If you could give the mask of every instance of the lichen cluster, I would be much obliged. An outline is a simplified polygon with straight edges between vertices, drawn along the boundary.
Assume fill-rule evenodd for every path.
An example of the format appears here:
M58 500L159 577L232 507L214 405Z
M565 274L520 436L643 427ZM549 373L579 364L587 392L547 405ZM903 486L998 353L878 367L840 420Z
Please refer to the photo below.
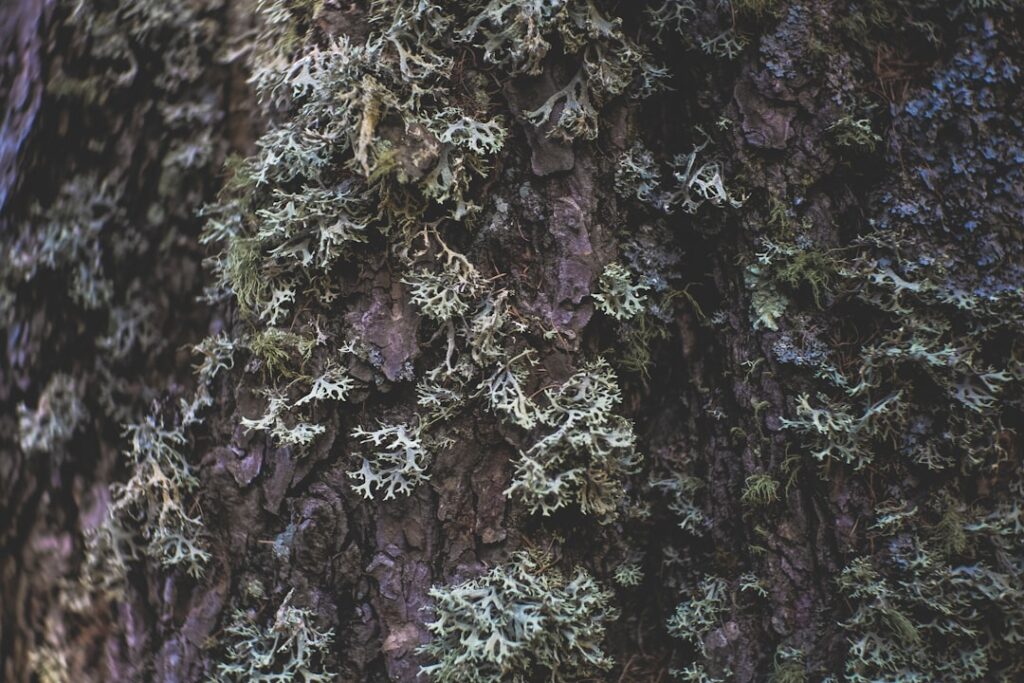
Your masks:
M128 573L132 563L147 557L165 567L180 567L194 578L199 578L210 558L201 515L193 506L193 495L199 483L187 456L189 441L181 428L166 427L157 416L147 416L144 420L125 429L125 436L130 445L127 455L130 477L124 482L110 485L111 502L102 523L87 533L84 558L78 583L67 588L64 599L74 611L88 610L96 598L118 600L124 597Z
M608 518L622 499L622 479L636 463L631 426L611 411L620 400L615 374L598 360L537 400L534 368L543 348L530 342L526 333L548 335L546 324L516 309L515 293L502 284L504 275L456 250L479 226L481 187L505 145L508 124L493 90L474 72L456 72L451 55L464 47L481 50L483 60L510 76L536 73L554 42L580 64L567 83L536 110L515 113L553 138L595 138L601 105L611 97L649 95L660 72L624 34L619 22L590 0L550 4L478 3L431 6L382 1L372 4L366 40L314 39L315 4L264 3L264 28L255 59L252 82L275 122L257 142L258 154L237 162L221 202L208 208L204 242L217 250L211 262L221 293L235 299L248 320L236 343L249 351L266 380L264 414L244 418L245 428L268 432L275 443L306 451L323 432L317 402L325 398L344 401L352 390L371 388L345 373L351 362L367 362L388 380L417 376L418 411L379 426L360 425L352 435L376 448L351 474L361 494L407 495L428 478L429 442L444 443L444 423L479 401L500 418L536 437L537 443L525 451L510 491L546 513L575 501L586 511ZM440 363L434 367L389 369L378 348L355 326L330 321L353 320L346 300L353 288L349 265L372 254L386 254L392 268L403 274L394 281L429 333L420 348L440 347ZM642 285L630 282L610 263L594 301L616 318L633 318L643 312ZM716 169L706 165L676 175L683 186L665 202L682 202L690 211L705 199L719 204L726 196ZM675 199L693 190L700 199Z
M553 683L576 680L583 676L609 669L612 663L601 647L607 623L617 617L617 612L610 604L611 594L603 590L586 570L576 568L569 576L548 565L548 558L520 551L507 563L493 568L485 574L455 585L431 589L437 619L426 624L433 638L422 650L436 662L421 669L429 680L441 683L482 683L492 681L523 683L533 679L534 672Z
M48 163L37 169L26 161L25 187L4 206L0 273L0 324L9 334L18 404L17 438L22 454L36 459L43 475L78 491L90 486L97 472L122 471L98 442L123 444L126 481L111 486L109 506L97 527L85 529L80 580L65 582L60 601L80 613L95 612L101 598L120 598L130 565L150 559L156 567L175 568L197 577L209 557L200 538L203 530L196 504L195 463L182 430L210 400L204 389L183 404L181 414L152 407L174 375L175 342L186 343L195 324L186 307L200 292L199 255L193 250L199 226L195 214L208 192L208 177L225 147L215 135L222 117L214 83L204 65L211 63L221 27L215 3L185 2L171 10L162 2L114 2L83 0L54 7L51 39L60 48L41 73L43 106L36 126L48 140ZM219 359L204 368L199 384L205 387L227 356L206 343L207 354ZM40 660L40 668L54 668L59 651ZM61 472L84 473L73 481ZM81 503L96 506L91 492ZM130 112L120 105L138 103ZM187 371L178 378L188 384Z
M845 35L870 48L897 35L943 44L953 52L948 64L927 73L918 89L911 89L880 128L875 106L841 97L819 139L838 156L841 171L854 174L868 155L892 169L866 203L874 212L845 229L825 231L808 200L823 196L820 188L789 184L790 195L756 194L744 203L749 251L739 257L747 309L742 334L754 331L766 350L743 361L745 387L780 386L786 407L778 414L764 413L771 401L749 401L757 430L733 429L733 437L754 455L738 490L753 522L752 539L769 539L776 505L797 502L793 486L830 501L829 514L857 518L849 537L837 533L843 570L837 584L852 612L840 620L849 640L840 671L782 640L773 663L773 680L929 681L934 680L1014 680L1022 671L1017 642L1021 545L1016 529L1021 480L1013 443L1021 415L1021 332L1024 327L1020 241L1020 136L1019 47L1008 15L978 13L985 9L1013 12L1018 4L853 3L839 20ZM759 603L729 598L744 564L775 572L777 546L756 542L729 573L683 572L695 588L668 621L669 630L694 646L693 664L676 672L681 680L727 680L730 674L707 645L729 638L728 628L761 611ZM616 189L623 195L657 206L663 185L651 152L635 147L621 157ZM770 61L784 40L792 53L813 29L805 8L796 4L760 43L765 65L778 79L800 80L792 64ZM684 530L697 537L705 509L697 493L707 480L688 486L690 473L681 466L675 476L655 481L654 491L668 496ZM873 509L848 508L831 498L830 486L868 481ZM666 3L659 13L668 27L687 26L698 14L693 3ZM711 314L708 321L718 332L735 326L734 310ZM785 437L786 459L764 458L777 434ZM946 11L964 23L955 36L947 35ZM712 403L707 414L714 420L723 415ZM667 552L667 567L678 562Z
M492 207L486 192L505 153L513 121L561 144L598 138L602 111L609 101L639 100L661 89L669 74L626 34L621 21L595 0L536 3L477 2L428 4L378 0L369 7L366 35L359 39L320 35L316 28L318 3L264 2L262 33L254 51L252 84L272 123L251 157L232 162L232 174L218 203L207 207L203 242L212 249L213 300L234 300L244 317L230 343L249 352L248 371L259 377L262 413L243 416L242 425L301 455L314 452L320 439L333 438L332 404L410 380L415 384L416 406L392 409L350 429L354 463L349 473L353 493L383 502L412 494L430 478L431 463L450 445L449 426L469 409L486 410L523 443L506 495L545 517L570 506L607 524L627 508L626 483L641 463L632 423L623 416L620 380L609 359L595 355L559 377L545 380L542 362L560 331L531 308L521 307L509 277L472 244ZM592 284L592 303L618 327L628 349L611 360L625 371L646 372L651 362L648 346L672 315L674 266L654 260L637 242L622 263L609 262ZM633 168L622 158L618 190L641 201L660 220L670 213L741 207L742 199L725 185L722 164L711 156L711 139L701 132L691 152ZM422 361L394 360L366 326L369 313L355 264L383 258L391 273L382 302L412 321ZM554 90L534 108L511 112L488 78L536 77L556 54L571 66L557 74ZM427 650L462 671L469 656L458 646ZM491 75L456 64L452 56L467 48L479 56ZM517 676L523 654L501 655L498 670ZM533 653L543 665L561 671L560 653ZM641 575L639 565L623 572L620 583L635 586ZM539 592L562 590L546 579L535 587L536 600L550 600ZM454 604L438 604L441 625ZM516 571L527 580L521 557Z
M241 682L270 683L281 681L302 681L306 683L326 683L337 679L335 675L324 668L323 661L333 643L333 629L318 629L313 612L291 605L292 594L289 593L275 612L272 621L264 626L252 611L236 610L225 629L226 653L210 680L225 683Z

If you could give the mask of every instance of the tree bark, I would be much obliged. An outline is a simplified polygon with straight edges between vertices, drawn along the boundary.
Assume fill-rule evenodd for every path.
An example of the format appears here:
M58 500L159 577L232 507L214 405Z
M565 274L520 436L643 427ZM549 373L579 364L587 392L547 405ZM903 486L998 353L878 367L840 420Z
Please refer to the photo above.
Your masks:
M499 680L716 681L1019 680L1024 545L1018 520L1024 309L1024 127L1018 67L1024 60L1020 3L754 0L628 3L567 0L560 16L590 16L585 28L536 20L549 45L532 72L500 60L468 26L487 3L438 3L441 32L402 2L183 0L177 3L19 0L0 7L3 113L0 137L1 323L8 343L0 364L0 678L7 681L210 680L223 673L241 614L269 633L287 604L332 638L315 665L339 681L421 681L439 587L459 586L527 550L566 575L581 567L609 592L619 612L601 646L616 662L606 673L512 670ZM489 404L485 380L502 363L524 367L524 401L546 416L558 407L557 391L600 359L607 359L622 397L612 411L632 423L642 463L597 481L587 460L577 501L542 514L516 491L522 461L546 433ZM197 484L182 499L208 557L198 575L144 551L157 522L144 513L120 519L136 548L116 591L83 590L96 537L137 471L125 429L151 416L182 429L184 459ZM238 158L264 159L268 136L299 120L308 140L329 138L329 120L300 118L314 88L289 82L257 98L261 63L373 43L382 34L380 61L329 100L338 109L377 98L340 133L319 175L253 182ZM366 187L375 204L365 233L323 269L295 266L283 315L247 303L239 280L224 275L237 245L260 243L257 289L269 287L316 240L261 238L277 190L297 197L314 185L332 192ZM435 422L417 393L431 370L468 355L475 308L442 321L416 299L415 276L436 266L454 251L480 275L465 291L513 310L498 364L473 366L456 411ZM431 455L423 483L391 499L360 496L353 473L372 449L356 430L415 424ZM284 430L305 419L321 431L305 445L253 427L277 391L293 405L336 356L349 386L344 398L290 412ZM386 75L427 62L437 44L447 48L442 103L407 105ZM540 124L531 114L582 73L597 115L593 137L559 130L566 99ZM452 110L508 130L497 150L481 153L442 136ZM220 371L196 375L194 346L212 338L232 340L233 354ZM615 263L641 288L639 314L609 306ZM440 199L424 187L449 158L466 185ZM297 336L280 371L258 345L269 330ZM583 500L603 483L615 490L609 513L589 515ZM242 227L219 245L209 226L226 208ZM665 87L646 93L641 62L666 67ZM56 379L71 387L76 418L54 409ZM597 89L617 68L629 74L621 88ZM267 35L295 41L267 58ZM32 426L56 424L47 440L30 439ZM679 627L699 602L711 616ZM195 397L207 397L194 424L185 417ZM634 563L643 578L623 581L619 570ZM277 34L267 6L289 17Z

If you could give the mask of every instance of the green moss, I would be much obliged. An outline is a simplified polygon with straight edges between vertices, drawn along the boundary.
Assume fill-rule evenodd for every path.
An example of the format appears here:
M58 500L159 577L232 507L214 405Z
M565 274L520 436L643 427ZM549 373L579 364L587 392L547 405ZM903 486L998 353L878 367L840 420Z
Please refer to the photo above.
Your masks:
M780 0L731 0L732 5L737 11L758 16L776 12L779 8L780 4Z
M829 293L838 278L838 269L835 259L826 252L809 250L803 250L795 253L775 270L776 275L780 281L794 288L804 285L809 286L812 292L816 305L822 307L823 295Z
M773 664L773 670L769 679L771 683L804 683L807 679L806 667L804 661L804 653L798 649L783 646L776 651Z
M652 345L659 340L670 338L670 333L662 321L644 313L640 313L626 324L621 325L618 331L620 341L618 366L629 372L637 373L647 380L650 376L650 371L653 360L652 353Z
M755 474L746 478L744 491L741 497L742 501L752 506L764 506L779 499L778 494L779 483L769 475L765 474Z
M56 647L49 645L44 645L32 650L28 654L28 662L29 670L36 676L39 683L69 683L71 679L67 653L63 647Z
M828 128L836 144L842 147L851 147L871 151L883 140L872 130L871 121L866 118L856 118L850 115L844 115Z
M314 340L274 327L269 327L255 333L247 342L249 350L261 361L268 372L272 376L297 377L302 373L302 369L311 356L314 344Z

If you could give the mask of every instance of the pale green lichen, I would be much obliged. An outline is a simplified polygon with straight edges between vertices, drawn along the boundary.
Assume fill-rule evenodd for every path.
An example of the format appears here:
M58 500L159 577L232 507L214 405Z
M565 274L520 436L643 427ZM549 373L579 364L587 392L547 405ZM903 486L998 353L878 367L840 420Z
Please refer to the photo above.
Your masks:
M653 481L649 484L654 489L662 491L670 496L669 510L676 515L679 528L692 534L699 535L704 533L707 518L703 511L695 502L696 494L705 487L703 481L695 477L678 473L671 477Z
M846 663L846 680L863 683L885 677L903 676L910 680L1012 680L1022 672L1017 648L1024 637L1024 611L1021 598L1020 542L1024 517L1016 500L1021 484L1014 482L1011 496L1003 497L989 510L961 508L952 517L948 513L949 494L944 492L920 506L885 504L870 531L881 549L875 556L860 556L850 561L837 580L840 588L854 609L850 617L842 625L849 633L850 646ZM931 534L921 530L930 526Z
M600 292L593 295L597 308L606 314L618 320L626 320L634 318L644 310L646 298L645 293L649 288L644 284L635 282L633 275L626 268L619 264L613 263L605 267L599 279Z
M672 669L670 672L674 679L688 683L725 683L724 679L718 678L710 675L702 665L698 663L694 663L683 669Z
M689 599L679 604L667 623L668 630L671 635L688 641L698 648L701 653L706 655L705 638L711 631L720 625L721 617L728 607L728 585L725 580L712 576L706 576L692 593Z
M322 425L309 422L294 416L289 411L290 403L286 397L279 391L267 388L264 392L266 400L266 406L264 414L258 418L242 418L240 422L242 427L248 430L263 431L269 433L279 445L303 448L309 446L315 438L324 432L326 428Z
M882 398L868 405L859 416L847 405L828 401L822 396L820 406L812 405L810 397L802 395L797 398L796 419L781 418L781 427L816 436L811 453L812 457L821 462L836 460L852 465L859 470L873 460L875 452L873 446L874 441L886 437L892 433L892 426L899 417L902 405L900 392Z
M39 398L36 408L32 410L23 404L18 407L19 440L22 451L28 454L44 453L53 454L57 449L66 445L88 416L79 384L72 376L64 374L56 374L48 381Z
M611 598L585 570L577 567L569 576L549 565L549 559L520 551L507 563L493 568L483 575L452 586L431 588L435 619L427 624L432 640L420 649L433 663L423 667L422 673L435 683L491 683L497 681L525 683L534 679L534 671L553 683L577 680L582 676L608 670L613 664L602 648L606 625L618 616L611 604Z
M491 409L505 416L515 424L524 429L533 429L543 416L540 408L527 392L525 387L530 368L535 363L532 353L524 352L497 367L493 374L483 379L478 387L478 391L482 392Z
M375 447L372 455L362 458L361 468L348 472L349 477L361 483L352 485L353 490L371 500L375 493L383 492L383 500L394 499L398 494L409 495L417 485L430 478L426 471L432 456L424 444L419 431L404 424L393 425L381 424L379 428L371 431L359 428L353 431L353 436L363 443Z
M616 567L613 575L615 582L624 587L637 587L643 580L644 574L639 562L631 561L622 564Z
M192 576L199 576L210 556L202 539L204 528L200 515L189 512L190 495L199 485L183 451L189 442L180 428L167 428L151 415L139 423L126 427L125 435L131 440L128 454L131 476L125 483L111 485L112 501L109 516L125 521L131 520L139 526L146 554L156 559L163 565L182 565Z
M786 310L789 303L788 299L778 291L764 275L764 266L751 264L747 268L743 278L750 294L751 304L754 315L752 326L754 330L763 329L774 331L778 330L780 321Z
M295 681L306 683L326 683L336 680L336 676L325 668L324 661L329 654L333 643L333 629L321 630L315 625L313 612L295 607L291 603L293 591L285 598L275 613L272 623L263 626L257 619L257 615L249 611L235 610L231 622L224 628L224 636L228 641L225 661L219 662L211 680L221 683L281 683Z
M660 212L671 213L679 209L694 215L705 203L720 208L728 207L741 208L746 200L746 196L738 195L726 188L720 163L705 159L705 150L713 143L711 138L699 126L695 132L703 141L699 144L695 144L690 154L675 155L668 166L672 181L666 184L652 152L639 142L619 157L615 180L616 192L624 197L634 198Z
M614 372L604 359L596 359L556 388L544 390L546 402L539 415L539 426L542 436L519 457L512 483L506 492L521 498L531 510L547 514L575 502L585 514L593 514L606 521L612 518L624 495L622 479L635 470L641 458L635 449L636 438L631 422L613 412L623 399Z
M210 558L204 538L205 527L191 497L199 484L183 451L189 442L181 428L167 428L159 418L152 415L126 428L125 435L131 440L127 454L130 476L126 482L111 484L111 502L105 518L98 527L86 533L85 555L78 584L68 586L61 599L74 611L88 610L96 597L117 600L123 596L130 566L148 557L167 567L182 567L190 576L199 578Z

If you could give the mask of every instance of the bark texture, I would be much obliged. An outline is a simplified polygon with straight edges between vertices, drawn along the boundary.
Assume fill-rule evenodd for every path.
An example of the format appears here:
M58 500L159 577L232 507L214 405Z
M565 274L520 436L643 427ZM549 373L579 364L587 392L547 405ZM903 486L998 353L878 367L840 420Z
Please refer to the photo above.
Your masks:
M490 681L1014 681L1024 676L1024 518L1020 466L1024 362L1024 89L1024 11L1015 0L678 0L662 3L247 0L13 0L0 7L0 245L0 319L6 343L0 366L0 678L7 681L193 680ZM501 631L520 651L504 665L485 644L492 616L463 640L435 624L477 599L480 577L501 576L502 615L522 604L511 577L541 577L553 598L537 638ZM592 648L572 630L581 619L603 636ZM558 669L544 648L589 661ZM447 651L466 661L433 670ZM389 493L386 464L401 474Z

